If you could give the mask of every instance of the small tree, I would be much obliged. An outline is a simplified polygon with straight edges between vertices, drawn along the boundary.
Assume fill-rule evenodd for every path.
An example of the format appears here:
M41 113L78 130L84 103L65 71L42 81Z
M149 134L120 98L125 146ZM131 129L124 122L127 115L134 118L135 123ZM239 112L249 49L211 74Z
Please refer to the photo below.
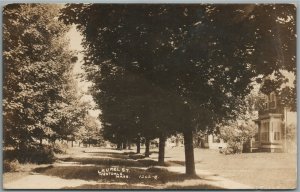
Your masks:
M97 123L97 118L87 114L84 119L85 123L85 124L80 127L75 133L75 138L78 142L79 140L79 145L82 143L90 146L91 144L94 145L99 145L103 144L104 141L102 135L100 131L100 125L101 124Z
M230 125L220 128L220 135L222 139L226 142L227 142L227 147L222 152L226 154L230 154L241 153L243 150L243 146L245 143L250 141L254 136L256 132L256 128L254 124L249 121L239 125L234 125L234 123L231 123Z

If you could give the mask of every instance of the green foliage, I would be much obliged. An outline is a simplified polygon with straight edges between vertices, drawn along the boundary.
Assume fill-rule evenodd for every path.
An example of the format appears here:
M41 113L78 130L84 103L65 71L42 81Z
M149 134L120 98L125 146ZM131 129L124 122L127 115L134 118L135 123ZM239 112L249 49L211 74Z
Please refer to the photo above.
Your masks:
M257 131L256 127L253 122L246 122L246 123L239 125L234 125L233 123L227 126L222 127L220 131L220 136L226 143L227 141L227 147L221 151L222 153L229 154L241 153L243 149L243 144L249 141L253 138Z
M67 149L68 149L68 145L65 143L54 143L56 144L52 145L53 152L57 154L65 154Z
M238 154L242 153L243 149L243 143L235 141L231 141L231 140L227 142L227 147L225 148L220 149L220 153L227 155L230 154Z
M187 121L192 121L194 125L205 129L214 127L215 123L226 117L232 118L232 112L236 105L236 101L248 94L251 88L250 82L260 74L268 75L281 68L291 71L295 70L295 21L295 6L291 5L200 5L196 6L188 5L183 6L157 5L130 5L69 4L63 9L61 18L68 24L78 24L78 28L85 37L83 45L87 50L85 58L87 69L96 69L89 73L88 78L95 83L94 90L100 94L95 96L96 101L109 94L114 90L122 88L123 94L121 102L125 96L134 97L128 93L135 91L141 92L146 90L144 97L149 92L153 91L149 86L145 89L133 89L144 81L148 82L158 88L162 89L174 98L172 105L176 104L180 110L186 108L183 114ZM116 77L128 72L129 76L121 79L126 82L116 85ZM134 78L131 88L127 86L123 86L130 77ZM270 44L276 44L279 38L283 40L277 47L267 48ZM105 81L110 81L109 85L115 88L105 89L109 86L100 85ZM290 60L283 64L282 60L286 54ZM277 50L284 47L288 47L279 54ZM279 33L273 26L283 31ZM116 99L116 95L112 95L112 99ZM96 18L109 18L101 20ZM171 101L168 96L166 100ZM176 22L172 21L176 17ZM151 116L146 116L148 120Z
M123 137L132 138L140 133L148 137L155 137L163 132L176 132L191 133L194 129L211 132L215 130L215 126L229 119L235 119L243 109L241 103L250 92L253 87L252 82L259 76L265 77L280 69L295 72L295 56L296 52L295 35L295 19L296 13L294 5L267 4L253 5L170 5L166 4L154 5L124 5L92 4L67 4L60 17L66 24L75 24L84 36L83 45L86 50L85 63L87 74L87 79L93 82L93 97L102 111L101 118L106 136L120 141ZM192 165L190 160L186 165Z
M287 128L286 132L287 146L287 152L292 153L297 153L297 132L296 125L294 124L290 124L285 128ZM285 138L285 136L282 137Z
M70 51L68 42L65 36L70 28L58 20L58 16L60 5L48 4L9 4L4 7L3 14L3 64L4 78L3 91L4 147L13 147L16 158L21 162L28 162L45 163L52 162L54 157L53 152L50 146L44 146L36 145L37 142L45 140L52 141L59 139L65 139L72 134L84 123L83 119L89 107L79 99L83 95L77 94L76 85L72 72L74 63L78 60L74 52ZM53 149L58 152L61 149Z
M261 86L261 92L267 95L274 91L277 96L278 101L281 105L286 107L290 107L292 111L296 111L296 77L296 71L288 71L290 72L280 70L279 72L275 72L271 75L265 78ZM289 82L293 79L291 78L295 78L293 82Z
M54 162L55 158L54 153L52 146L35 144L25 143L27 144L23 146L18 149L6 150L4 152L4 159L10 161L15 159L19 161L17 162L24 163L34 163L41 164L50 163Z
M104 140L102 135L100 131L100 122L98 122L97 118L94 117L89 115L86 115L84 118L84 125L81 125L79 129L74 133L75 139L85 144L102 145L104 144Z
M3 163L3 172L15 172L19 170L20 165L18 160L14 159L15 160L4 160Z
M287 140L294 141L296 141L297 135L296 130L296 126L295 124L291 124L287 126Z

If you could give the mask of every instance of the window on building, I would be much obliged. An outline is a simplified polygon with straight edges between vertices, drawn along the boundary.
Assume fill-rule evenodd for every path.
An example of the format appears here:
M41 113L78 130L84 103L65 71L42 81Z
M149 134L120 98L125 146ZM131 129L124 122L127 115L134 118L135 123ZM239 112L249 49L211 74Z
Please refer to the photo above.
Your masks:
M262 121L261 134L261 140L264 141L269 141L269 122L267 121L263 122Z
M273 91L270 95L270 99L269 108L273 108L272 109L276 108L276 97L274 92Z
M269 99L268 95L265 95L265 101L263 105L264 109L267 110L269 109Z
M275 122L274 125L274 140L281 140L281 123L279 122Z
M274 132L274 140L278 140L277 141L281 139L280 136L280 132Z
M266 110L269 109L269 103L267 101L265 104L264 102L264 107Z

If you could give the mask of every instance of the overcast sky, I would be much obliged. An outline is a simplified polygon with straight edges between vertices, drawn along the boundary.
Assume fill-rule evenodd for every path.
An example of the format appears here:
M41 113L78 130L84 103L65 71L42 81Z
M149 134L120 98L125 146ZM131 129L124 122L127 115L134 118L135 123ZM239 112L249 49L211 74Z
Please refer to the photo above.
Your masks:
M84 72L84 71L81 67L83 63L83 54L79 52L83 51L83 48L81 44L82 40L82 38L81 34L77 31L75 26L73 25L70 30L67 34L67 38L71 39L70 40L70 46L71 50L74 50L78 52L78 60L75 64L74 69L73 71L75 76L79 74L85 73ZM91 84L91 82L84 81L80 81L80 79L77 79L78 85L79 90L85 93L85 95L83 98L84 101L88 101L91 102L92 106L95 106L95 102L93 100L92 96L87 93L88 89L88 88ZM89 114L95 117L99 116L100 110L92 110L88 112L91 113Z

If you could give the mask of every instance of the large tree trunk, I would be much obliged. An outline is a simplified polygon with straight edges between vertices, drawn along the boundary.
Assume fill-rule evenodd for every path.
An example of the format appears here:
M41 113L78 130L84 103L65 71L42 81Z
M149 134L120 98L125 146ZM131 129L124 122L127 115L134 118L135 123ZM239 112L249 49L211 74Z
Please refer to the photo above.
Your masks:
M40 145L42 145L42 138L40 138Z
M140 137L138 137L137 140L136 144L137 148L137 152L135 153L139 154L140 152Z
M149 138L146 137L145 140L145 157L149 157L150 155L150 142Z
M126 142L123 142L123 149L126 149L127 146Z
M118 150L121 150L122 148L122 142L118 142L117 147Z
M194 159L193 139L193 133L191 129L185 129L183 135L184 133L184 138L185 156L186 174L187 175L192 176L196 175Z
M159 139L159 152L158 161L159 165L164 165L165 149L165 147L166 137L162 134Z

